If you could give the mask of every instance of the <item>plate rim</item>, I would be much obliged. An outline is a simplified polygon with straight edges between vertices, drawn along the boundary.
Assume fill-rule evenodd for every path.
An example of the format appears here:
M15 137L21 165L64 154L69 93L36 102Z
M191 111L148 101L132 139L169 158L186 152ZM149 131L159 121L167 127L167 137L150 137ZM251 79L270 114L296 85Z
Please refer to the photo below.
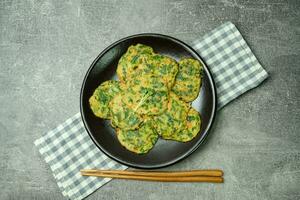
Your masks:
M80 95L80 110L81 118L83 122L85 128L89 136L97 147L101 151L107 156L113 160L126 166L135 168L144 169L156 169L166 167L177 163L188 157L190 155L197 150L207 137L215 119L217 108L217 96L215 83L212 75L209 69L206 64L202 58L191 46L180 40L171 36L158 33L139 33L122 38L114 42L104 49L100 53L94 60L89 67L85 75L81 86ZM196 58L201 62L207 74L212 91L213 102L212 115L209 120L206 130L202 134L198 141L194 144L192 148L187 151L180 156L167 162L162 163L153 165L137 164L133 164L125 161L121 159L117 158L112 155L101 146L96 140L91 132L89 128L86 120L83 113L83 91L85 87L87 78L89 76L90 72L95 66L99 59L104 55L112 48L118 44L129 39L137 38L140 37L153 37L171 40L171 41L176 43L184 47L189 51L193 53Z

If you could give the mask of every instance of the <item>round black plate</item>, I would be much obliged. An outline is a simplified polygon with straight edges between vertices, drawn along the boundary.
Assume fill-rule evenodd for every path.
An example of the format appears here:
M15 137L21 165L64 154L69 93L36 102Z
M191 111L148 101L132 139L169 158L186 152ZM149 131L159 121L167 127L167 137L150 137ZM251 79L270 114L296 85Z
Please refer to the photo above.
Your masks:
M166 35L156 34L140 34L127 37L114 43L105 49L94 61L87 72L82 85L80 101L80 106L82 118L87 131L98 148L111 158L125 165L137 168L143 168L150 169L164 167L173 164L186 157L196 150L206 137L215 117L216 107L216 91L212 77L207 67L201 58L191 47L179 40ZM160 54L167 55L177 60L184 57L190 57L198 60L204 65L204 73L201 90L197 99L193 102L192 106L201 113L202 121L201 133L190 142L184 143L160 139L158 141L152 150L148 153L144 155L139 155L126 150L118 141L114 129L111 128L109 121L95 117L90 109L88 100L97 86L103 82L110 79L117 79L116 74L117 63L120 58L126 51L129 46L140 43L153 47L154 51Z

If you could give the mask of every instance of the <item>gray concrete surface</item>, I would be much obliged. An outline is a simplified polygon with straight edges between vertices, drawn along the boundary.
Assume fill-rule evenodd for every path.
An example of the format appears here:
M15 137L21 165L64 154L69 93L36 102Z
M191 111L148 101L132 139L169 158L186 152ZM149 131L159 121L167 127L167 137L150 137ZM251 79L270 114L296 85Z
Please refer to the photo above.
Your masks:
M300 108L299 104L300 94L300 63L299 59L300 47L300 1L272 0L237 0L177 1L173 0L131 1L104 0L100 1L70 1L2 0L0 4L0 160L0 199L63 199L48 166L40 156L33 144L34 140L61 122L79 111L79 92L84 75L91 62L106 46L118 39L131 34L145 32L156 32L171 35L187 42L197 39L213 28L229 20L236 24L261 63L270 74L270 78L258 88L247 93L228 105L219 112L213 129L206 143L190 157L167 169L222 168L225 172L225 183L220 185L188 183L184 184L143 182L113 180L86 199L146 199L150 200L165 199L179 200L202 199L224 199L237 200L256 199L291 200L300 199Z

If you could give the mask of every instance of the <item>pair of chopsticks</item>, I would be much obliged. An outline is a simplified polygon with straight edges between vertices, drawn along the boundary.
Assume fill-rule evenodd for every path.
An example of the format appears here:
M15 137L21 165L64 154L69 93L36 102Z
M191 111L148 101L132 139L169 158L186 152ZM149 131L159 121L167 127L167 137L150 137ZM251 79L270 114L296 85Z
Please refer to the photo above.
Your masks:
M82 176L88 176L102 177L111 178L125 179L134 180L152 181L171 182L202 182L219 183L223 183L224 179L223 178L223 170L203 170L181 171L136 171L138 170L133 171L129 170L125 171L119 170L106 170L88 169L84 169L80 171Z

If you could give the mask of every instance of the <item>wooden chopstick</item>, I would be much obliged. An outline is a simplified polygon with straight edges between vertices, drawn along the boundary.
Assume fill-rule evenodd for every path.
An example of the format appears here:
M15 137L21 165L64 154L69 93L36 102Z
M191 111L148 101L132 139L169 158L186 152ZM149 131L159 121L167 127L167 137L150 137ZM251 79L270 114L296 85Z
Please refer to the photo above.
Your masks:
M114 178L134 180L154 181L171 182L205 182L222 183L224 178L220 177L224 174L221 170L198 170L188 171L166 172L158 172L148 171L150 172L142 171L131 171L109 170L81 170L81 174L84 176L92 176L101 177Z
M110 174L129 175L149 176L167 176L171 177L178 176L182 176L186 177L191 176L212 176L216 177L223 176L223 171L221 170L201 170L181 171L140 171L134 170L136 171L128 170L124 171L120 170L106 170L88 169L84 169L80 171L86 173L103 173Z
M82 175L87 176L94 176L98 177L115 178L122 179L137 180L152 181L171 182L206 182L221 183L223 182L223 178L221 177L208 177L204 176L194 177L172 177L164 176L166 177L160 176L162 177L146 176L126 175L111 174L107 174L103 173L104 174L88 173L82 173Z

